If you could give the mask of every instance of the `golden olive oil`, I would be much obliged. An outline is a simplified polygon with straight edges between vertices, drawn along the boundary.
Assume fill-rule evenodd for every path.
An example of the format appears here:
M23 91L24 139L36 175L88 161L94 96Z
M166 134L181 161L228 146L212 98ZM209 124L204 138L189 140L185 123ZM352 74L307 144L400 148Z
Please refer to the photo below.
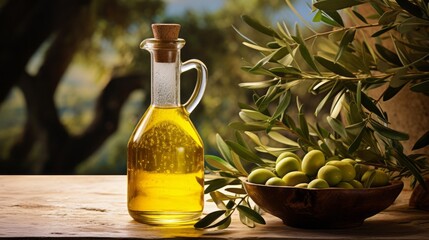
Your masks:
M195 221L200 217L203 207L203 195L204 159L203 144L184 107L159 107L151 105L136 127L128 143L128 207L130 215L137 221L152 224L187 224Z

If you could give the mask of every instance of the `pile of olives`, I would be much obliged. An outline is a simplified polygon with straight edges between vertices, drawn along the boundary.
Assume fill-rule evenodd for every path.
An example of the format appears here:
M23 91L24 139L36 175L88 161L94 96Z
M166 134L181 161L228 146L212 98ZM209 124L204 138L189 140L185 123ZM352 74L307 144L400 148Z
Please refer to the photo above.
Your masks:
M282 186L292 186L304 188L327 188L331 187L352 189L353 188L363 188L363 184L371 180L370 187L376 187L388 185L390 178L384 171L372 168L366 165L361 164L352 159L332 160L327 161L323 153L319 150L311 150L301 159L299 156L291 152L285 152L279 155L275 164L275 169L261 168L254 169L248 176L248 181L252 183Z

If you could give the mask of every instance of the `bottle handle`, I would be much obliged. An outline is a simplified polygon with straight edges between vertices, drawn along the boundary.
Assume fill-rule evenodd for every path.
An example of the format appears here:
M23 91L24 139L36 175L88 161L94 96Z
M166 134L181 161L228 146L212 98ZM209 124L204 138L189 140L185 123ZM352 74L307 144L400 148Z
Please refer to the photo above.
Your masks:
M192 94L189 99L184 105L184 106L189 114L190 113L194 110L201 100L205 90L208 76L208 72L207 68L204 64L204 63L199 60L193 59L187 61L182 63L180 70L181 73L194 69L197 71L197 78L196 85Z

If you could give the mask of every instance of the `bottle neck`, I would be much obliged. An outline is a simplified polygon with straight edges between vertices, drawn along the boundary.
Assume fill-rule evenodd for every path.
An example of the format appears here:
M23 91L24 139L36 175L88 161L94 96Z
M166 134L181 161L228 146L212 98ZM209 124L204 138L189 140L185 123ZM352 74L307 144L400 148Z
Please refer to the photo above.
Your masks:
M164 107L176 107L181 106L180 99L180 71L181 73L180 49L184 46L185 42L183 39L169 40L162 40L151 38L143 41L140 46L150 52L151 56L151 104L155 106Z
M157 62L152 55L152 59L151 94L151 104L155 106L162 107L176 107L180 106L180 56L180 51L178 51L175 62Z

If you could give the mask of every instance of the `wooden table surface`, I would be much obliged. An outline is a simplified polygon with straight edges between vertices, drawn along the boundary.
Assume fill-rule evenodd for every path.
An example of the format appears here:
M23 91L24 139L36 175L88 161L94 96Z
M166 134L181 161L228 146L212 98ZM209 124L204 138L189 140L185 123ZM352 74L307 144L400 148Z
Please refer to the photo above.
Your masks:
M409 191L404 190L393 205L384 211L368 219L359 227L348 229L313 230L293 228L283 225L281 220L268 214L263 214L268 225L260 225L252 229L242 225L239 221L238 216L234 216L232 224L228 229L220 231L196 230L191 227L183 228L170 228L149 226L135 222L128 214L126 206L126 176L0 176L0 238L7 238L53 238L57 237L66 238L119 238L123 239L132 238L159 239L194 238L219 239L355 239L359 238L384 239L429 239L429 212L408 208ZM210 202L205 205L205 214L217 208Z

